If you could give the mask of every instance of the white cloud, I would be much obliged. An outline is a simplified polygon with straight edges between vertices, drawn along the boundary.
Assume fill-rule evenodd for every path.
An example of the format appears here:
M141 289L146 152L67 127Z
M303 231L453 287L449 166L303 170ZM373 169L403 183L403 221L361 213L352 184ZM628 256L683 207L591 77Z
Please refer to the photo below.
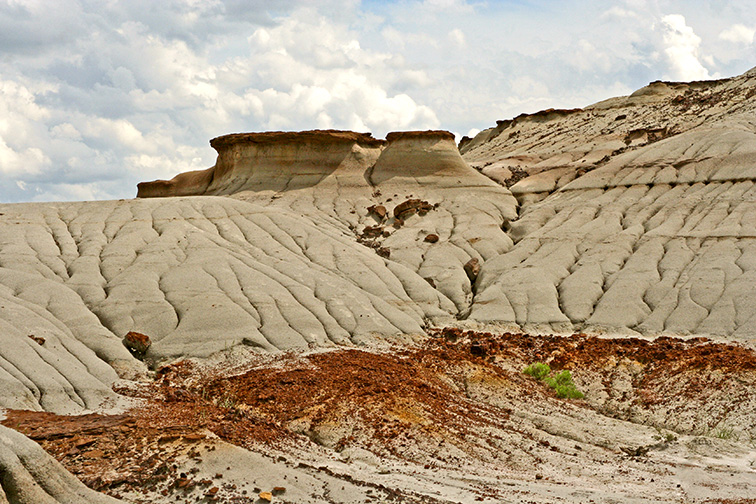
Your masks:
M43 143L39 142L40 132L44 129L38 124L46 120L50 115L48 111L36 103L34 92L35 86L26 86L13 81L4 80L0 82L0 173L7 175L16 176L26 174L39 174L50 164L50 160L40 147ZM37 91L43 92L50 87L41 85L36 87Z
M451 30L448 35L451 41L458 46L462 46L462 47L466 45L466 38L463 31L458 28L454 28L456 29Z
M70 123L66 122L53 126L50 131L51 137L64 140L77 140L77 141L82 139L81 133Z
M634 11L617 6L614 6L602 13L602 17L608 18L612 17L621 18L639 18L639 15Z
M61 183L47 189L38 189L30 200L35 201L82 201L102 199L108 197L108 194L101 189L97 183L79 183L75 184Z
M178 172L209 167L216 159L207 139L230 132L288 129L334 128L370 131L380 137L390 130L436 128L462 132L490 127L494 121L545 108L582 106L619 94L626 94L657 78L702 79L723 72L731 76L752 66L756 4L728 2L718 11L703 0L676 3L677 15L662 16L667 0L580 0L550 3L550 9L537 8L538 2L493 2L453 0L418 0L364 3L357 0L280 0L272 11L268 0L202 0L105 2L88 0L0 0L0 119L0 202L34 199L113 198L133 196L137 181L171 177Z
M8 175L25 174L38 174L42 172L44 167L50 164L49 158L38 148L32 147L15 150L8 146L5 142L0 139L0 173Z
M663 16L662 23L664 32L663 39L666 46L664 51L667 56L672 72L672 78L679 80L702 80L712 78L708 71L699 60L699 48L701 40L687 24L684 16L677 14Z
M749 44L753 43L756 32L756 29L747 27L747 26L740 24L735 24L720 33L719 38L723 40L737 44Z
M458 12L472 11L473 7L464 0L424 0L423 6L437 10L451 10Z
M612 59L609 55L589 41L585 39L580 39L574 44L572 52L567 55L568 60L576 67L584 71L594 71L598 70L606 72L610 71L612 66Z
M259 29L250 37L252 56L247 63L250 76L265 79L271 86L263 90L248 88L245 94L256 98L262 113L261 121L269 129L297 129L297 125L304 127L327 127L354 128L370 131L379 136L396 129L420 129L438 127L440 121L429 107L420 105L405 93L390 94L380 80L425 83L428 79L422 71L406 68L389 54L363 49L355 34L341 26L333 26L324 19L306 11L306 15L292 16L276 27Z

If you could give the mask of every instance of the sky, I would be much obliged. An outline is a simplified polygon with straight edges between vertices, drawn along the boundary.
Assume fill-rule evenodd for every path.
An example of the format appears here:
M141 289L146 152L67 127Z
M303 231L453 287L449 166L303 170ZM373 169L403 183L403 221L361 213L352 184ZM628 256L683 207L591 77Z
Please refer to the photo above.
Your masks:
M544 109L582 107L613 96L626 95L654 80L700 80L738 75L756 66L756 2L745 0L276 0L0 0L0 202L92 200L134 198L138 181L170 178L180 172L213 166L216 154L208 144L211 138L229 133L272 130L345 129L370 133L381 139L391 130L446 129L461 137L495 125L495 121Z

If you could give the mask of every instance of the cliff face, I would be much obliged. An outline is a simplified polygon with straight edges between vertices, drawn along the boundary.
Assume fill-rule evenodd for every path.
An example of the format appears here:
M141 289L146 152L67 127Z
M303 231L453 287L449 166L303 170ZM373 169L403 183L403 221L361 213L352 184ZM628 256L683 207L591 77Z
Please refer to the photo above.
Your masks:
M470 168L462 159L455 144L453 135L447 132L435 131L437 132L396 132L387 134L387 143L371 172L369 179L372 184L380 185L395 179L395 183L411 178L421 184L435 184L440 188L446 188L460 178L470 179Z
M206 170L179 174L173 180L138 183L137 197L160 197L180 195L226 195L245 190L277 190L302 188L315 185L330 175L362 174L375 160L385 142L374 139L371 135L332 130L326 131L248 133L227 135L211 139L211 145L218 153L216 165Z
M439 131L396 132L388 134L386 140L378 140L368 134L331 130L316 131L251 133L225 135L211 140L210 144L219 153L215 166L207 170L183 173L168 181L141 182L138 186L137 197L157 197L187 195L228 195L244 191L274 191L295 190L315 186L329 177L338 179L353 178L352 185L379 185L394 177L419 179L431 177L434 183L453 177L470 177L471 172L460 156L451 133Z
M219 152L212 183L208 189L207 194L231 194L245 190L269 190L280 191L315 186L327 177L360 177L379 155L384 142L374 139L370 135L339 131L312 131L297 133L271 133L228 135L211 140L211 146Z

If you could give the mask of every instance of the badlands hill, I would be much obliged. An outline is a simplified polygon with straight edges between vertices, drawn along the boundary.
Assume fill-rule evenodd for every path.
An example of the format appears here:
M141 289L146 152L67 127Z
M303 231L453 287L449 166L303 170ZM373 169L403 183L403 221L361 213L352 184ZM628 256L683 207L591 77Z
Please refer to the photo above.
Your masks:
M219 156L214 167L140 185L134 201L0 204L0 406L7 409L5 424L29 437L0 426L0 503L196 501L364 502L377 499L417 502L498 501L525 497L536 502L603 500L674 502L746 497L755 483L756 375L756 70L731 79L688 83L656 82L632 94L575 110L549 110L504 121L457 146L450 132L391 132L385 140L346 131L246 133L221 136L210 141ZM549 361L555 369L570 369L586 397L577 403L561 399L520 372L535 360ZM125 347L127 333L146 335L149 345ZM87 490L70 472L113 497ZM610 341L577 332L624 339ZM29 438L57 456L58 463Z
M483 321L514 320L522 324L546 324L557 327L635 331L644 334L708 334L750 342L756 337L756 295L753 289L756 262L756 188L756 70L739 77L717 81L685 83L655 82L627 97L610 99L581 110L551 110L502 122L460 145L465 159L481 171L508 186L520 203L517 223L511 223L507 233L517 245L511 251L484 265L470 318Z

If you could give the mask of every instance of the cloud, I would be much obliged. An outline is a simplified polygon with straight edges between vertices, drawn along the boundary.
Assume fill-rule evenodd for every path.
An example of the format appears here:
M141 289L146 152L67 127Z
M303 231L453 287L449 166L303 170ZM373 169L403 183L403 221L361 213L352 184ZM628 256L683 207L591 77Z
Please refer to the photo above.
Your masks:
M423 6L433 10L451 10L458 13L461 12L471 12L474 7L464 0L423 0Z
M464 34L459 28L454 28L456 29L451 30L448 35L451 41L458 46L462 46L462 47L466 45L466 38Z
M35 89L13 81L5 80L0 80L0 174L13 176L26 173L33 174L40 174L50 163L50 159L42 150L40 146L45 144L39 142L40 135L45 129L39 124L48 119L49 113L43 108L38 106L34 97ZM49 88L45 86L39 86L36 91L43 92Z
M676 4L676 14L666 16L661 12L668 0L576 0L570 3L525 1L477 2L458 0L279 0L191 0L108 2L100 0L0 0L0 175L0 201L131 197L138 181L172 177L178 172L209 167L216 159L207 139L230 132L288 129L336 128L369 131L380 137L390 130L440 128L461 132L489 127L497 120L545 108L582 106L619 94L626 94L659 77L701 79L723 72L732 75L751 67L756 8L730 2L715 12L702 0Z
M737 44L749 44L753 43L756 32L756 29L750 28L740 24L735 24L720 33L719 38L723 40Z
M392 93L387 90L395 82L424 82L424 73L406 67L405 63L388 53L364 49L354 33L343 26L335 26L309 11L302 11L299 15L288 18L277 27L258 29L250 38L251 57L247 64L252 81L264 81L270 86L264 89L247 88L244 96L253 97L259 104L260 120L266 128L300 129L306 127L336 127L371 131L380 136L394 129L422 129L438 127L440 123L434 112L428 107L419 104L405 93Z
M613 17L620 18L639 18L639 15L635 11L617 6L613 6L602 14L602 17L607 18Z
M279 18L261 14L243 24L249 32L232 43L218 26L224 25L235 35L237 19L224 19L226 13L239 7L236 3L190 1L156 5L153 10L134 4L96 4L87 18L71 4L73 14L64 18L61 29L93 21L98 29L82 29L67 37L63 48L60 37L23 38L20 30L13 40L0 40L0 49L45 47L37 56L19 56L21 65L0 62L0 188L0 201L50 198L130 196L139 180L170 177L181 171L206 168L215 158L207 139L236 130L336 128L371 131L380 136L391 130L436 128L441 124L433 110L401 91L402 87L428 84L426 75L392 54L362 48L358 34L336 19L357 5L321 1L315 9L312 2L289 2L291 11ZM43 23L56 23L44 14L43 5L32 3L0 9L0 21L23 20L28 32L42 32ZM242 48L234 45L239 39L247 41ZM42 16L35 26L35 14ZM77 184L87 189L75 190Z
M672 72L672 78L679 80L702 80L712 78L708 71L699 60L699 48L701 40L687 24L684 16L677 14L665 15L661 20L664 32L663 39L666 46L664 50L669 62Z
M88 15L84 13L79 2L68 0L58 0L54 2L48 2L40 0L5 0L0 2L0 46L6 54L18 53L25 54L38 54L56 46L66 45L76 38L76 34L86 29Z

